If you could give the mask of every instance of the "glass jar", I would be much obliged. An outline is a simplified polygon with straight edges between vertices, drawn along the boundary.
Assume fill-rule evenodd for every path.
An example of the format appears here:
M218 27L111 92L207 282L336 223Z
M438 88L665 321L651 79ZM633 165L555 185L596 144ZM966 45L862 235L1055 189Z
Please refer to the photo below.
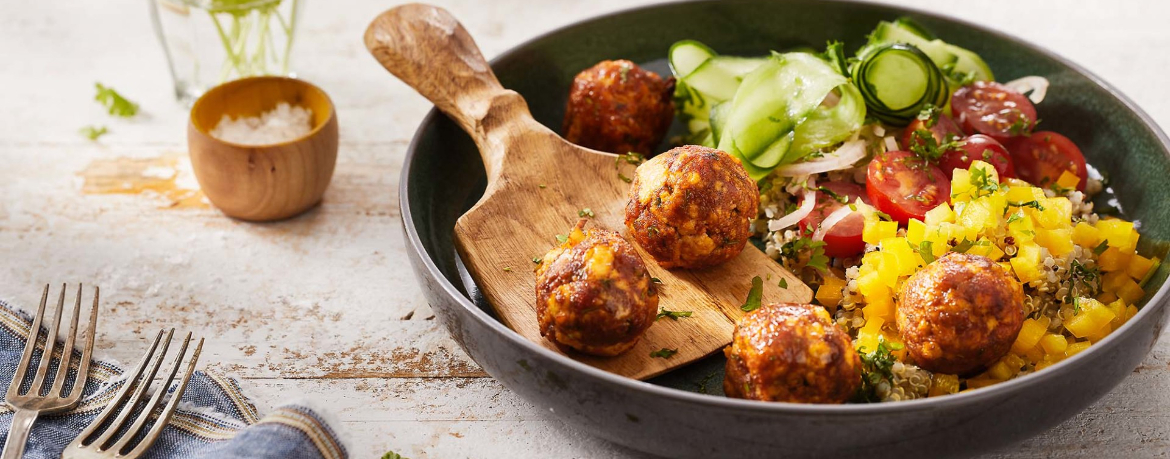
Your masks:
M289 62L301 0L150 0L154 26L166 54L173 79L176 98L188 105L209 88L227 81L250 76L273 75L295 76Z

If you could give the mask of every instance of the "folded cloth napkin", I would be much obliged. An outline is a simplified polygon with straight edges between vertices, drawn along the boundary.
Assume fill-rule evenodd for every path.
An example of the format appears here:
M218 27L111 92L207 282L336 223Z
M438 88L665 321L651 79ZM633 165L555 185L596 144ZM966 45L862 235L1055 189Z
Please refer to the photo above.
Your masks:
M344 446L316 412L302 405L285 405L261 418L255 406L242 394L236 381L210 372L195 372L170 423L147 453L146 458L216 458L344 459L348 457ZM125 382L122 368L109 362L94 360L80 406L65 413L41 416L32 427L24 458L57 459L63 450L101 411ZM5 383L0 392L5 391L15 372L31 327L31 319L0 301L0 381ZM0 438L7 434L13 416L10 408L3 404L0 408Z

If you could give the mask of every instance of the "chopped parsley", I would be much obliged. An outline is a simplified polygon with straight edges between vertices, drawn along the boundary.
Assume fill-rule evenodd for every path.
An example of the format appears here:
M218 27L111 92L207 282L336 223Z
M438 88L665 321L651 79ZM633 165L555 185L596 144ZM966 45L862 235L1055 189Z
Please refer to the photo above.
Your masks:
M1100 256L1102 253L1108 249L1108 242L1107 240L1103 240L1100 244L1093 249L1093 253L1096 255Z
M103 126L85 126L79 130L82 136L87 138L92 141L96 141L100 137L108 133L107 127Z
M512 267L508 266L503 268L503 271L508 272L512 272Z
M886 342L884 336L878 336L877 349L871 352L867 352L864 346L857 350L863 365L862 387L860 389L860 396L863 400L873 402L879 401L876 392L876 387L883 379L893 381L892 367L897 360L892 352L903 349L902 344Z
M788 288L788 284L786 280L787 279L781 278L777 286L783 289L787 289Z
M932 249L933 241L923 240L917 247L908 241L907 242L911 249L916 250L925 263L929 264L935 260Z
M535 264L537 264L541 263L542 259L542 257L538 256L532 258L532 262Z
M379 459L409 459L396 453L392 451L388 451Z
M806 266L812 267L825 272L828 268L829 258L825 255L824 250L825 243L822 241L814 241L810 238L806 237L800 237L782 245L781 250L781 256L787 259L798 260L802 252L806 250L810 253Z
M978 190L981 196L983 191L989 194L999 190L1000 188L999 184L990 177L986 168L980 167L970 169L970 184Z
M555 237L557 241L561 243L565 243L568 241L568 237L566 235L558 234Z
M913 139L910 146L910 150L916 155L926 161L938 161L942 155L949 151L960 151L963 144L961 140L950 139L940 144L935 138L931 131L924 129L919 129L913 132Z
M110 115L125 118L133 117L138 111L139 106L125 98L112 88L107 87L99 83L95 83L96 91L94 100L98 102L105 107Z
M657 314L655 320L665 318L669 318L673 320L677 320L680 318L685 318L693 316L693 311L673 311L662 309Z
M1093 296L1097 293L1098 285L1098 281L1101 277L1101 273L1098 267L1089 268L1082 264L1078 260L1072 259L1069 269L1069 291L1065 298L1065 303L1074 303L1074 309L1079 312L1079 304L1076 303L1076 298L1083 296Z
M1044 211L1045 209L1040 203L1040 202L1036 200L1015 203L1011 202L1006 203L1010 206L1017 207L1031 207L1036 209L1039 211Z
M663 348L661 349L650 353L651 358L662 358L664 359L669 358L676 354L679 351L676 349Z
M615 167L619 166L623 163L631 164L636 166L640 164L645 161L645 156L641 154L634 152L627 152L629 153L617 155L615 159Z
M578 216L584 218L591 218L595 217L595 215L591 208L586 207L578 211Z
M752 278L751 284L752 284L745 302L740 309L746 312L750 312L760 308L762 304L762 289L763 281L758 275Z
M829 195L835 200L843 204L848 204L849 198L846 196L841 195L823 186L821 186L816 189L819 191Z
M1008 132L1013 136L1020 136L1029 134L1034 127L1036 123L1031 122L1026 115L1018 110L1014 110L1014 112L1017 116L1011 125L1008 126Z
M965 253L976 245L976 243L965 238L960 242L953 247L952 251L961 253Z
M661 280L661 279L655 277L651 277L651 282L657 284L663 284L663 282Z
M924 127L931 128L936 125L942 112L940 108L932 104L928 104L917 114L917 119L923 121Z
M618 174L618 178L627 183L632 183L632 179L619 172Z
M1010 224L1016 221L1022 220L1025 217L1023 212L1021 211L1016 211L1018 212L1012 214L1005 223Z

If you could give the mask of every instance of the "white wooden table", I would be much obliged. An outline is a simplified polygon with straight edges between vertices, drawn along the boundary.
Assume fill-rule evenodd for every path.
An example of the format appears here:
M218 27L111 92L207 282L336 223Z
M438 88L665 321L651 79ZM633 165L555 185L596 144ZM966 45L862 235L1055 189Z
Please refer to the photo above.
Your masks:
M396 2L381 0L308 1L293 58L299 74L331 93L341 121L341 147L336 173L323 205L301 217L275 224L251 224L230 220L212 208L169 206L172 200L153 193L97 194L90 192L101 179L144 183L168 177L167 167L178 166L177 189L192 183L184 168L186 111L172 100L170 79L143 0L59 1L5 1L0 7L0 102L0 296L27 308L36 302L43 283L84 281L104 288L100 352L127 363L140 353L148 336L163 326L191 330L210 338L202 360L208 368L242 379L248 393L264 408L302 397L329 408L355 459L377 457L389 449L413 458L500 457L589 458L638 455L568 428L491 379L461 351L434 320L408 266L399 221L397 186L403 154L415 128L430 105L379 67L362 47L361 35L370 18ZM1102 76L1138 102L1163 126L1170 126L1170 86L1164 83L1170 64L1170 30L1164 25L1170 4L1160 1L951 1L898 1L974 20L1045 45ZM1164 457L1170 449L1170 340L1164 337L1144 363L1108 397L1052 431L994 456ZM437 0L463 21L489 58L532 36L576 20L641 2L605 1ZM111 85L142 105L145 115L131 121L109 120L92 100L95 80ZM112 131L95 144L77 135L79 127L105 123Z

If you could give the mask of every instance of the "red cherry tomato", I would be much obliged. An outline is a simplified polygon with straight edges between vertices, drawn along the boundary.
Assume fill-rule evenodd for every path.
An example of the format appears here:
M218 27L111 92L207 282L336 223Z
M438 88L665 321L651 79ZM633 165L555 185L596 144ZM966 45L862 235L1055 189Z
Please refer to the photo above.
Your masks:
M1026 138L1017 139L1007 145L1020 178L1040 187L1048 187L1057 180L1065 170L1077 175L1080 179L1076 187L1077 191L1083 191L1087 180L1087 170L1085 158L1079 148L1068 137L1049 131L1039 131Z
M879 210L888 214L897 221L905 225L910 218L924 219L925 213L940 204L948 202L950 195L950 180L938 167L909 152L901 151L894 151L876 156L868 166L866 190L874 206Z
M862 233L864 226L864 216L859 212L853 212L837 223L824 236L825 246L824 250L826 255L832 257L850 257L864 252L865 244L862 238ZM842 203L831 194L819 190L816 194L816 206L812 212L798 223L803 234L814 232L828 215L847 204ZM860 185L846 181L834 181L819 185L852 203L859 198L869 205L869 200L865 194L865 189Z
M1026 136L1031 133L1037 118L1035 107L1026 96L1000 83L979 81L956 90L952 98L952 109L959 124L968 134L980 133L988 135L1001 142L1014 137Z
M952 118L944 114L939 114L937 118L933 120L930 127L927 127L928 122L917 118L910 123L905 130L903 136L903 146L908 149L913 145L920 143L915 137L915 132L919 130L925 130L929 131L936 141L940 145L954 138L964 137L964 133L955 122Z
M986 162L994 166L1001 179L1016 177L1016 173L1008 150L1001 144L989 136L976 134L962 140L960 149L951 149L944 152L939 161L939 166L946 176L951 176L954 169L968 169L973 161L978 160Z

